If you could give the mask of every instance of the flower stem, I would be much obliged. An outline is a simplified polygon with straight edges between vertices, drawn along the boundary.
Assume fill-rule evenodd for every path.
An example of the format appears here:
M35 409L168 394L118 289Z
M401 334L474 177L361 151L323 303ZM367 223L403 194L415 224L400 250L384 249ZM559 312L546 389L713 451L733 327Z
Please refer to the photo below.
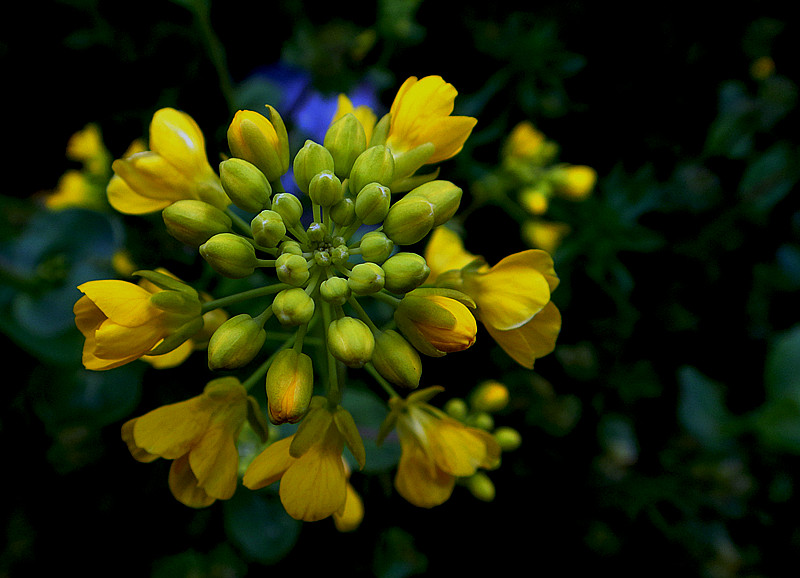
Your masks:
M217 299L203 303L202 308L202 314L215 309L224 307L247 300L264 296L276 293L284 289L292 287L292 285L282 283L278 283L245 291Z

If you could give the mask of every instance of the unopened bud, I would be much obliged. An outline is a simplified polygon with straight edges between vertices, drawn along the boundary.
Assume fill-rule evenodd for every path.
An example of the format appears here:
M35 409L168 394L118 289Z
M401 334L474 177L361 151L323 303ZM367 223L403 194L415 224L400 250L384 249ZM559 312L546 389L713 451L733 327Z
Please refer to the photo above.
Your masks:
M376 146L367 149L355 160L350 175L350 190L354 192L362 191L363 187L372 182L376 182L388 186L392 181L394 174L394 159L390 150L384 146Z
M391 201L391 192L388 187L384 186L377 182L373 182L368 184L359 191L356 197L355 204L355 211L358 218L366 225L373 225L379 223L384 220L388 212Z
M276 275L281 282L296 286L301 286L309 279L308 263L304 257L291 253L285 253L276 258Z
M312 201L324 207L329 207L334 205L343 199L344 193L341 181L332 171L322 171L314 176L309 183L308 194Z
M508 426L501 426L494 430L493 435L500 446L502 451L506 452L515 450L522 444L522 437L518 431Z
M311 358L305 354L290 348L277 353L267 373L266 380L266 390L268 401L268 414L270 421L276 425L286 423L296 423L303 417L308 409L313 392L313 367Z
M252 244L244 238L232 233L221 233L212 237L205 243L198 248L201 255L215 271L226 277L236 279L247 277L253 273L258 263Z
M355 210L355 201L349 197L345 197L330 208L330 215L333 222L341 226L347 226L353 223L356 217Z
M357 295L366 295L379 291L384 287L385 281L385 275L383 269L375 263L367 262L361 263L354 266L348 279L348 284L353 293Z
M489 477L483 472L478 472L466 479L466 485L472 495L479 500L486 502L490 502L494 500L496 493L495 486Z
M224 322L213 334L208 344L208 366L210 370L241 368L252 361L261 349L266 339L266 334L262 325L254 320L250 315L242 314L233 317Z
M162 216L166 229L171 236L185 244L194 247L198 247L216 234L231 231L232 220L223 211L203 201L191 199L183 199L172 203L162 211Z
M434 206L423 198L416 198L406 195L391 206L384 220L383 232L397 245L411 245L421 240L432 230L435 220Z
M308 194L310 181L322 171L334 171L334 160L327 148L311 140L307 140L302 148L296 153L293 163L293 170L294 178L300 191Z
M427 200L433 208L434 216L434 227L444 224L453 216L459 207L462 195L462 190L449 181L439 180L435 180L423 184L410 191L404 198L421 198Z
M327 334L328 349L334 357L349 367L360 368L372 358L375 342L374 337L369 327L362 321L352 317L346 316L339 319L332 321L328 327Z
M367 146L365 130L358 119L352 113L348 113L330 125L325 135L323 143L325 147L330 153L334 162L334 172L341 180L348 176L356 159L365 151Z
M283 326L298 326L309 322L313 316L315 309L315 302L302 288L296 287L295 288L285 289L281 291L275 296L272 306L272 310L276 317Z
M248 161L257 166L270 182L276 181L288 170L289 162L289 148L286 128L280 116L273 107L268 106L270 113L270 119L254 111L241 110L236 113L227 131L228 144L234 156Z
M508 405L509 401L509 392L507 387L503 384L494 380L489 380L483 382L476 387L471 394L470 398L470 402L473 408L478 411L493 413L500 411Z
M394 384L406 388L413 389L418 387L422 371L421 359L417 351L404 337L394 330L386 330L379 333L375 340L375 346L371 361L375 368L385 379Z
M400 252L390 257L381 265L386 275L385 282L385 288L389 291L395 293L406 293L413 290L423 283L429 277L430 271L425 258L415 253L407 252Z
M252 237L259 246L271 248L277 246L284 238L286 234L286 227L280 214L270 209L259 212L251 221L250 225Z
M331 304L336 305L343 305L350 297L352 293L347 280L341 277L331 277L321 283L319 288L322 299Z
M253 164L243 159L233 157L220 163L220 176L222 185L232 202L241 209L251 213L256 213L268 207L272 189L265 175Z
M303 212L302 204L298 197L290 193L280 193L273 196L271 209L281 215L287 227L290 227L299 223Z
M361 255L364 260L379 264L383 263L391 254L394 248L394 244L383 232L377 231L369 231L362 236L359 246L361 250Z

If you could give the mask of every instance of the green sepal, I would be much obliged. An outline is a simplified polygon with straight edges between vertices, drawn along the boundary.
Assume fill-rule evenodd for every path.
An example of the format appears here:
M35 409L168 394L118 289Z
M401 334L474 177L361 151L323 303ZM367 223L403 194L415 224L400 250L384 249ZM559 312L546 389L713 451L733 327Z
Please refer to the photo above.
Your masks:
M132 273L133 276L141 277L149 281L161 289L177 291L197 296L197 291L193 288L185 283L169 275L157 271L149 270L139 270Z
M183 325L177 330L164 339L146 354L149 355L162 355L172 351L181 345L187 340L203 329L204 321L202 317L197 317Z
M366 462L366 453L363 441L352 416L349 411L338 405L333 414L334 423L344 439L346 444L359 466L359 469L363 469Z
M258 436L262 443L266 443L269 439L269 425L258 401L252 396L247 396L247 421L252 429Z

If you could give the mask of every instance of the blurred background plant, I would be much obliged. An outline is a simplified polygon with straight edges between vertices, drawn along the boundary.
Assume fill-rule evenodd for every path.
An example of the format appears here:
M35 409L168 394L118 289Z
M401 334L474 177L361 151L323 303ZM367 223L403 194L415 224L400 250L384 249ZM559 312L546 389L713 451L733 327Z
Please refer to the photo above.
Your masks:
M2 194L0 317L7 371L0 423L7 484L0 574L19 577L67 567L87 575L240 576L284 569L324 570L339 562L355 575L408 576L523 563L541 575L569 574L585 567L625 575L788 576L800 544L795 508L800 450L800 237L796 23L780 11L699 14L688 2L621 13L592 2L545 2L526 12L468 1L443 17L440 5L422 0L383 0L358 10L286 0L274 3L143 0L132 11L108 0L61 0L13 5L1 23L0 50L10 101L3 148L7 178ZM325 129L339 93L384 110L402 79L438 73L458 88L457 113L478 117L478 126L447 174L466 191L459 220L467 249L493 262L511 252L548 242L562 283L553 297L565 321L556 351L530 371L518 368L487 339L479 340L466 362L442 360L426 368L428 383L445 385L453 408L484 380L501 380L511 392L509 403L491 418L521 432L522 443L491 476L494 498L484 501L464 490L433 511L415 509L391 492L391 455L373 455L371 472L356 481L368 507L359 531L339 534L327 523L300 525L284 514L275 495L242 493L219 507L195 511L175 503L163 483L166 473L135 466L118 436L125 418L194 394L205 378L205 359L191 360L178 371L134 363L110 373L89 373L80 366L81 335L73 325L74 286L89 278L125 277L132 269L165 266L186 280L205 280L198 259L165 233L159 216L133 218L111 212L96 194L111 158L119 158L145 131L154 110L167 105L189 111L212 142L208 150L224 150L225 130L234 110L270 103L282 112L296 148ZM530 183L510 178L507 146L515 128L527 124L553 144L546 165L589 166L597 179L579 199L550 195L531 206ZM375 416L375 399L367 392L347 400L352 413ZM53 191L68 190L90 206L47 205ZM95 155L75 154L75 138L91 125ZM558 236L529 235L531 218L560 226Z

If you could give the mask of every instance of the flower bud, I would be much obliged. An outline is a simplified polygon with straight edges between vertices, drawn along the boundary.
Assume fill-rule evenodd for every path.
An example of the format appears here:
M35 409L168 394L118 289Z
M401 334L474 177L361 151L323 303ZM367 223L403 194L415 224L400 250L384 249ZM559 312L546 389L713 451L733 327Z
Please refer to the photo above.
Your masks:
M290 193L279 193L273 197L271 209L281 215L286 226L289 227L298 224L303 213L302 203L298 197Z
M276 259L276 275L281 282L296 286L301 286L309 279L308 263L304 257L291 253L284 253Z
M462 190L449 181L439 180L435 180L423 184L410 191L404 198L421 198L427 200L433 208L434 216L434 227L442 225L450 219L458 209L462 195Z
M169 234L181 242L193 247L198 247L216 234L230 232L232 223L231 219L223 211L203 201L188 199L183 199L172 203L162 211L162 217Z
M253 238L258 245L262 247L276 247L284 238L286 234L286 227L280 214L275 211L267 209L260 212L251 220L250 227Z
M292 254L302 256L303 254L303 250L298 241L291 239L286 239L280 243L278 248L281 255L286 254Z
M347 280L341 277L331 277L321 283L319 288L322 299L331 304L336 305L343 305L350 297L352 293Z
M256 213L269 206L272 189L264 174L254 165L246 160L234 157L221 162L219 167L222 186L234 204L247 212Z
M473 409L484 412L493 413L500 411L508 405L509 401L509 392L507 387L503 384L494 380L487 380L478 385L473 391L470 397L470 402Z
M275 297L273 301L272 308L273 312L281 324L285 326L295 326L304 324L309 322L313 316L315 308L314 300L300 287L281 290Z
M311 222L305 231L310 241L316 243L320 243L327 237L328 233L328 227L323 223L315 222Z
M583 200L590 194L594 187L597 179L597 174L595 170L589 166L579 165L558 166L548 175L550 180L561 195L574 200Z
M250 315L241 314L233 317L224 322L214 333L209 341L208 350L208 366L210 370L227 369L233 369L242 367L251 362L261 349L266 339L266 333L261 324L255 321Z
M273 182L279 179L289 168L289 154L288 136L285 126L280 116L274 108L266 105L270 112L270 119L254 111L241 110L236 113L227 131L227 138L230 149L234 156L250 162L260 169L269 182Z
M338 177L332 171L322 171L313 177L309 183L308 194L312 201L324 207L329 207L334 205L343 199L344 195L342 184Z
M330 215L333 222L341 226L347 226L353 223L356 217L355 212L355 201L349 197L345 197L330 208Z
M404 337L394 330L387 330L379 333L375 339L375 346L371 361L377 371L392 384L411 389L417 388L421 377L422 369L421 359L417 351Z
M480 471L466 478L465 482L468 489L473 496L478 499L485 502L490 502L494 500L496 493L494 484L485 472Z
M502 426L494 430L493 435L496 440L504 452L516 450L522 443L522 438L518 431L508 426Z
M348 113L330 125L325 135L323 143L325 148L330 152L334 162L334 172L341 180L348 176L357 157L365 151L367 146L365 131L361 123L352 113Z
M366 261L373 262L379 264L384 262L391 254L394 248L394 244L383 232L375 231L371 231L364 234L360 241L361 256Z
M371 359L375 345L374 337L369 327L362 321L352 317L346 316L339 319L332 321L328 327L327 334L328 349L334 357L349 367L360 368Z
M305 145L296 153L293 163L293 168L294 178L300 191L307 194L309 190L309 184L313 177L321 172L326 171L330 172L334 170L334 160L327 148L311 140L306 140Z
M254 249L251 243L242 237L231 233L220 233L212 237L198 248L200 253L216 272L226 277L236 279L247 277L253 273L258 264Z
M266 380L266 390L268 401L268 415L271 422L277 425L285 423L296 423L303 417L307 410L313 393L313 367L311 358L305 354L290 348L277 353L267 373Z
M372 182L377 182L384 185L389 185L392 181L394 173L394 160L391 152L386 146L376 146L367 149L356 158L350 173L350 190L354 192L360 191L368 184Z
M355 204L355 212L357 216L364 224L369 225L377 224L384 220L388 212L391 201L391 192L388 187L384 186L377 182L373 182L368 184L360 190L356 197Z
M406 195L391 206L384 220L383 232L397 245L411 245L421 240L432 230L435 220L434 206L423 198L416 198Z
M348 279L348 284L353 293L357 295L366 295L379 291L384 287L385 279L385 275L383 270L379 265L369 262L364 263L360 263L354 266Z
M448 353L467 349L474 343L477 332L477 322L465 303L475 306L467 296L457 291L434 288L435 289L417 289L405 295L395 311L394 318L398 328L409 341L421 352L429 356L438 357Z
M443 407L444 411L450 416L461 421L462 421L468 416L469 408L465 400L461 398L455 397L448 400Z
M381 265L386 275L384 287L389 291L395 293L406 293L416 288L424 282L430 274L430 270L425 259L421 256L415 253L407 252L400 252L390 257Z

